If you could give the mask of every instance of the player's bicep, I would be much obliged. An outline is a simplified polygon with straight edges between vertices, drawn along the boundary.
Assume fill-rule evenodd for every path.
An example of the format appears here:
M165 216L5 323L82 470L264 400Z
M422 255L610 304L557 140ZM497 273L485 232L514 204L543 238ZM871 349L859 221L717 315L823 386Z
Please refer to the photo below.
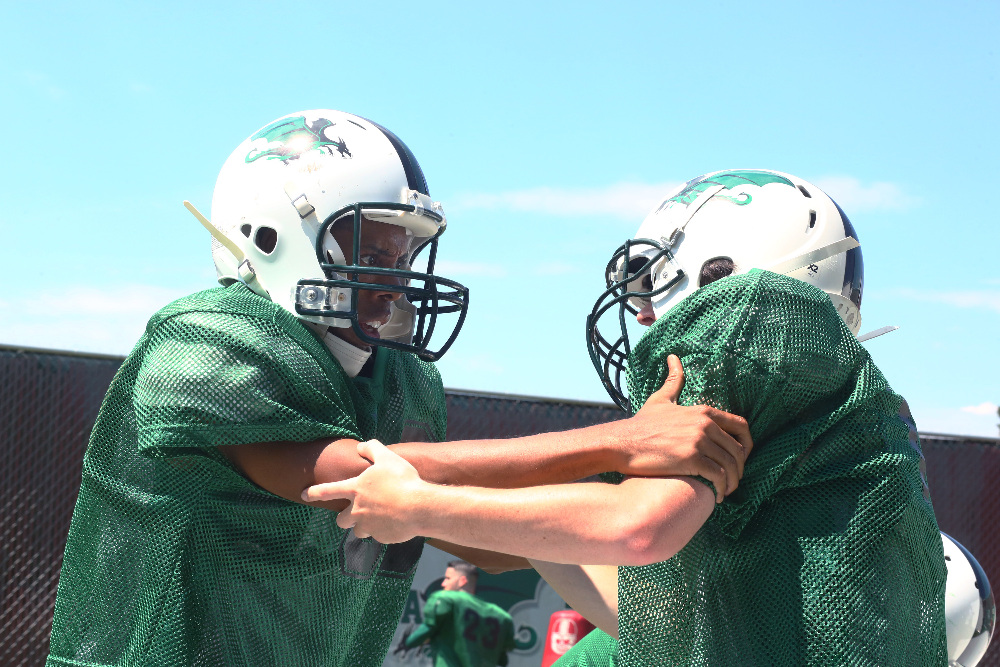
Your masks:
M370 464L357 454L357 440L345 438L336 440L322 439L310 442L287 442L255 443L225 446L217 448L244 476L265 490L293 502L303 502L301 496L302 490L310 485L341 480L357 476ZM349 503L345 500L308 503L337 511L344 509Z

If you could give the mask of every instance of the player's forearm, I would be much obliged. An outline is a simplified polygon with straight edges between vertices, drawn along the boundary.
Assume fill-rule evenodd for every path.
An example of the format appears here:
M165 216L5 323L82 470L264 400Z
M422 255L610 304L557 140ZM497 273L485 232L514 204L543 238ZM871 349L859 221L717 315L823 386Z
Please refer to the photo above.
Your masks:
M531 564L554 590L575 610L596 626L614 638L618 638L618 570L617 566L601 565L574 565L532 560Z
M570 482L599 473L622 469L625 458L622 453L628 447L630 430L619 421L574 430L499 440L460 441L437 443L404 443L391 446L392 451L409 461L418 471L422 479L438 484L465 485L496 488L513 488Z
M714 499L710 490L698 482L685 478L631 479L620 485L586 484L557 485L505 490L468 487L453 487L424 484L413 501L413 510L407 520L413 522L415 533L473 547L505 552L531 559L562 563L625 565L643 565L669 558L686 544L712 511Z

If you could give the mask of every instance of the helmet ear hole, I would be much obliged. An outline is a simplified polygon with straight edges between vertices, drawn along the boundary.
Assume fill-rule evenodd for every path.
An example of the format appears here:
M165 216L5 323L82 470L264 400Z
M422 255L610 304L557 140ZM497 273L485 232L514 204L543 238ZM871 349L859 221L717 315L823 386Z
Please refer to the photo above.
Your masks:
M277 232L272 227L262 226L258 228L254 237L254 243L259 250L265 254L270 254L275 249L277 241Z
M699 276L698 286L702 287L732 274L735 269L735 264L731 258L727 257L716 257L708 260L702 265Z

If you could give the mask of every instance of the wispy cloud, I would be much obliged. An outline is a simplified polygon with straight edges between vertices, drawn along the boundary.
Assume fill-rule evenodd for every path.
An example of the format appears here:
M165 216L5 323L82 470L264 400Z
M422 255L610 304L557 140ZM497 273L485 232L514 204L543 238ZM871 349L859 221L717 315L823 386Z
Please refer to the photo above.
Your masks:
M985 402L974 406L968 406L960 408L962 412L970 413L976 415L996 415L998 410L998 406L989 402Z
M865 184L856 178L848 176L829 176L815 180L816 184L848 212L878 210L896 210L909 208L920 202L918 198L905 194L899 186L888 182L876 182Z
M153 286L132 284L109 289L82 286L69 288L59 293L60 310L71 311L78 316L87 317L107 316L126 317L137 315L151 315L164 305L186 293L184 291ZM52 312L54 305L43 299L31 299L17 305L30 313L41 313Z
M64 98L68 95L67 91L61 87L55 84L47 74L36 71L27 71L22 73L24 79L31 87L40 92L52 100L60 100Z
M915 407L913 412L918 428L922 432L941 433L987 437L998 437L997 417L994 404L985 403L981 405L960 408L924 407L919 409ZM994 408L992 412L979 412L984 405Z
M985 310L1000 313L1000 291L975 290L953 291L938 291L918 290L910 288L899 288L891 290L886 290L887 294L911 300L939 303L958 307Z
M128 352L141 335L150 316L169 302L183 295L184 291L144 285L127 285L119 288L105 289L90 287L75 287L67 289L35 289L36 295L58 295L58 301L20 295L7 298L0 306L0 342L58 349L122 354Z
M608 186L591 188L566 188L540 187L496 193L464 193L453 197L448 205L453 208L480 209L494 209L541 213L560 216L608 216L629 221L636 221L644 216L661 201L664 194L679 184L674 182L655 184L633 183L620 183Z

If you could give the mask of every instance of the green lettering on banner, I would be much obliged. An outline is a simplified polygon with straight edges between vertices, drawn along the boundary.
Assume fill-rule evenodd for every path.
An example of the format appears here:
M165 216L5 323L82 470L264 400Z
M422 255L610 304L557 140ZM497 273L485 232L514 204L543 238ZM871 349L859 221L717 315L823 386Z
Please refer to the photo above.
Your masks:
M422 623L422 618L419 601L419 596L417 590L411 589L407 598L402 615L401 623Z

